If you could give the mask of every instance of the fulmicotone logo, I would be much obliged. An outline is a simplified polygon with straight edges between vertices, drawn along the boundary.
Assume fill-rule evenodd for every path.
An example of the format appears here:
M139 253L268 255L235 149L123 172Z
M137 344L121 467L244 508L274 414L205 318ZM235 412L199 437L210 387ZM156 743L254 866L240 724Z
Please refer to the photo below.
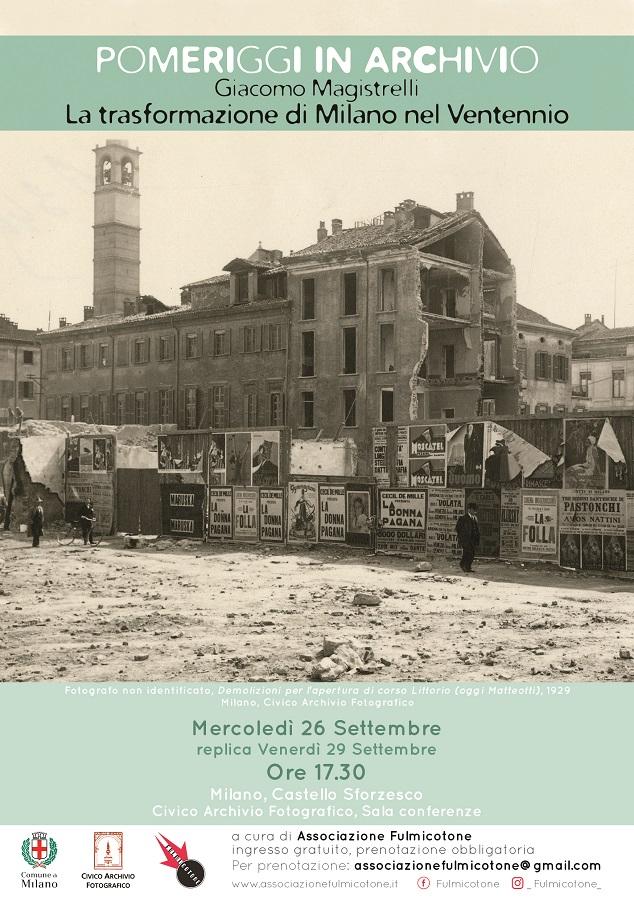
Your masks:
M163 835L158 835L156 839L166 858L160 864L176 869L176 876L178 881L182 886L190 888L197 887L204 881L205 869L199 861L189 858L185 842L181 847Z

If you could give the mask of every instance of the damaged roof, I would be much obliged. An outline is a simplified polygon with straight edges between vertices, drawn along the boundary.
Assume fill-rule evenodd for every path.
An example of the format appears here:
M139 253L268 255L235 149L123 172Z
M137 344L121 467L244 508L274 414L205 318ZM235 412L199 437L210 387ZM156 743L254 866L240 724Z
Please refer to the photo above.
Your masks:
M551 321L546 317L539 313L519 303L516 303L516 317L518 322L543 326L544 327L555 328L572 334L574 330Z

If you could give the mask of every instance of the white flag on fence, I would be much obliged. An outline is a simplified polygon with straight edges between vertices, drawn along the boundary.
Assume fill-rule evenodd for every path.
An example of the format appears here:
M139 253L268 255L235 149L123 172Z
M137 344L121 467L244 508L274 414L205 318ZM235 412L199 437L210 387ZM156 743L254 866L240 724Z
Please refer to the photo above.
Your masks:
M608 418L606 418L600 435L597 443L599 448L606 452L610 459L616 463L625 463L625 458L617 437Z

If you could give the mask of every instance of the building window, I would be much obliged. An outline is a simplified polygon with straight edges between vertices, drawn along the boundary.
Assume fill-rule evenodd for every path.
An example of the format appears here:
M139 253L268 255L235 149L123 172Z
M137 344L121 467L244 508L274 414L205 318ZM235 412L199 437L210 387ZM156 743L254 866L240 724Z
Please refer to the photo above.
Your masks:
M46 417L48 420L52 420L56 419L56 398L52 397L46 399Z
M236 302L241 303L245 303L248 301L249 291L249 284L248 273L241 273L236 276L236 283L237 287L236 292Z
M550 413L550 408L548 404L542 403L537 403L535 406L535 415L546 415Z
M68 396L62 397L61 406L61 415L63 421L70 421L72 416L72 399Z
M214 356L223 356L229 354L229 345L228 336L226 331L215 331L213 334L213 352Z
M521 346L517 348L517 366L522 375L526 376L528 368L528 357L527 348Z
M131 187L133 184L133 168L132 163L129 159L125 159L127 160L122 161L121 168L121 182L123 186L127 186Z
M380 401L379 417L381 422L386 423L394 422L394 390L391 388L382 388L380 391Z
M443 345L442 350L442 374L445 379L454 378L455 376L455 349L453 344L449 345Z
M99 344L99 366L103 368L108 366L109 362L109 348L108 344Z
M89 368L92 364L92 360L91 345L87 344L82 344L79 348L79 364L82 369Z
M100 394L98 400L98 411L99 423L104 424L109 424L109 394Z
M48 347L45 352L46 372L52 372L56 371L57 367L57 353L55 347Z
M243 420L246 427L253 427L257 426L257 390L255 386L250 386L245 388L243 397L244 409L244 416Z
M357 311L357 274L354 272L344 274L344 296L343 313L345 316L356 315Z
M385 323L380 325L379 330L379 371L384 372L393 372L395 368L394 331L394 324L390 323Z
M185 398L185 427L191 429L197 428L198 424L198 409L197 411L198 389L195 387L188 387L184 389Z
M147 397L146 392L141 391L139 392L135 392L134 399L134 424L147 424Z
M442 419L455 419L455 408L443 408L442 411Z
M30 350L23 350L23 363L26 365L32 365L34 362L34 351Z
M395 270L391 269L381 269L379 272L379 311L391 311L395 309L395 300L396 296L395 285Z
M126 424L126 393L119 393L116 397L116 424L121 425Z
M279 426L283 425L283 413L284 409L283 400L283 395L281 390L274 390L269 392L269 424L273 426Z
M29 400L33 399L34 395L34 385L33 381L28 381L24 382L19 382L19 395L21 399Z
M356 389L344 389L343 394L343 402L344 414L343 423L345 427L355 427L357 423L356 420Z
M111 183L111 175L112 167L111 160L107 157L102 161L101 172L101 182L104 186Z
M314 392L304 392L301 394L302 410L302 426L308 428L314 427Z
M278 351L282 349L282 324L271 324L268 328L268 348L272 351Z
M128 365L128 355L129 351L128 342L125 338L117 341L116 347L117 349L117 366L123 366Z
M542 380L549 380L551 376L551 358L549 354L545 352L539 352L535 354L535 378Z
M456 318L456 288L448 288L443 291L443 298L445 314L447 317Z
M188 359L196 358L199 356L198 335L197 333L191 333L186 335L185 340L185 357Z
M73 352L72 348L62 348L61 355L61 367L62 371L72 371L73 367Z
M173 401L174 395L173 389L169 388L159 390L159 420L160 424L174 423L174 405Z
M137 339L134 343L134 364L142 364L148 362L148 342L144 339Z
M613 370L612 375L612 397L616 399L623 399L625 396L625 370Z
M315 333L311 331L302 332L302 364L301 371L302 377L310 377L315 375Z
M80 395L80 421L85 423L90 420L90 399L88 395Z
M307 278L302 280L302 319L307 320L311 320L315 318L315 282L314 278Z
M589 389L592 378L591 372L585 371L587 372L580 372L580 386L579 390L581 395L585 397L589 397Z
M257 326L245 326L243 332L243 352L248 353L257 352L258 348L258 330Z
M567 356L561 355L556 355L554 358L554 380L560 382L569 382L569 360Z
M224 428L227 424L226 391L226 387L222 385L217 385L212 388L212 428Z
M348 327L343 329L343 370L344 374L355 374L357 370L356 349L356 327Z
M159 361L167 361L173 359L174 351L174 338L171 334L167 336L161 336L159 339Z
M484 377L490 379L496 379L498 376L498 367L499 347L497 338L488 338L483 341L483 355Z

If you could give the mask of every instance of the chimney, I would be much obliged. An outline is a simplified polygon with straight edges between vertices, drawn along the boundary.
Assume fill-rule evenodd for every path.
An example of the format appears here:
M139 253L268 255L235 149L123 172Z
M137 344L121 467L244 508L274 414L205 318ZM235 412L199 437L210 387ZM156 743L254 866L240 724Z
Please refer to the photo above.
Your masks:
M592 318L591 314L587 314L587 312L584 317L585 321L584 320L584 325L587 325L591 324Z
M84 306L84 321L86 321L94 318L94 306Z
M474 209L474 192L470 191L463 192L456 193L456 211L460 212L463 211L470 211Z
M279 265L283 257L283 251L278 249L274 249L271 253L272 261L275 265Z
M317 241L320 242L326 239L328 235L327 229L326 229L324 221L320 221L318 230L317 231Z
M391 228L394 224L394 211L390 210L386 210L383 215L384 225Z
M60 317L59 320L59 328L63 328L67 326L67 321L66 317Z
M601 322L603 326L605 323L604 318L604 314L602 314L601 317Z
M399 204L395 209L394 214L394 221L396 226L399 226L405 222L407 215L406 209L403 204Z
M332 219L331 225L332 227L332 234L338 234L342 232L342 219Z

